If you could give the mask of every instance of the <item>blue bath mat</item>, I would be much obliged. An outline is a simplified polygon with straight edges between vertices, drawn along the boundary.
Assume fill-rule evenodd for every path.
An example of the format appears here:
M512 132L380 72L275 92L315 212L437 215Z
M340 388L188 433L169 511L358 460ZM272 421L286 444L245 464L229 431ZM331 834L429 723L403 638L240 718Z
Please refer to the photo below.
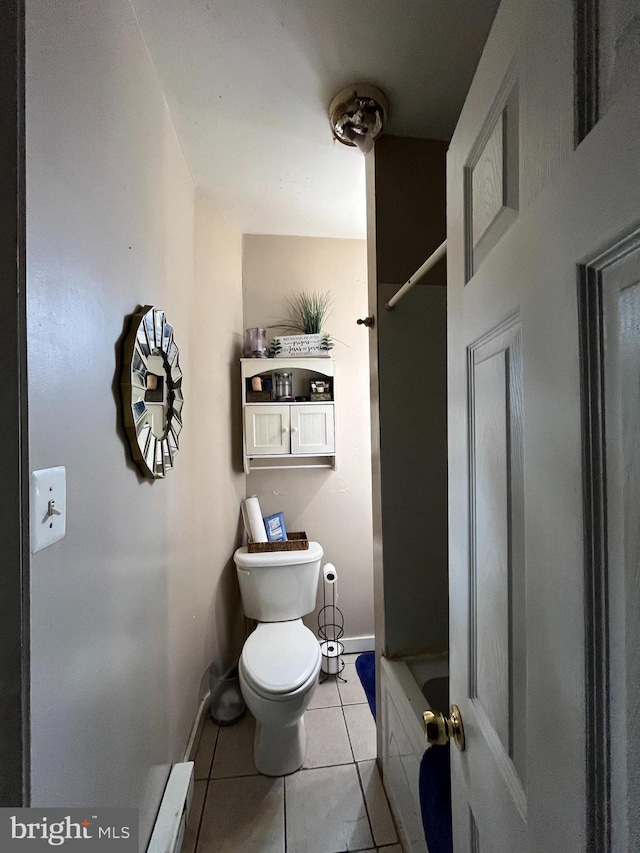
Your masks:
M450 749L448 744L443 746L435 745L426 750L421 761L419 773L419 789L421 812L425 838L430 853L453 853L452 834L451 788L450 773Z
M375 683L375 652L365 652L357 657L355 662L356 670L365 692L370 709L375 721L376 718Z

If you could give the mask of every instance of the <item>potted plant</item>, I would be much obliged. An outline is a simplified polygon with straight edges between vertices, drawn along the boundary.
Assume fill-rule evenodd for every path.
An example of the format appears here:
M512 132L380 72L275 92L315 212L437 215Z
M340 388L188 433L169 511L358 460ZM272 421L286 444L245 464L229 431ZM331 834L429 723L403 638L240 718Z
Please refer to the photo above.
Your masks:
M330 292L324 293L299 291L285 297L289 314L288 318L280 320L269 328L282 329L287 334L274 337L271 347L271 355L277 357L327 356L334 345L330 335L323 331L324 322L330 312L334 297Z

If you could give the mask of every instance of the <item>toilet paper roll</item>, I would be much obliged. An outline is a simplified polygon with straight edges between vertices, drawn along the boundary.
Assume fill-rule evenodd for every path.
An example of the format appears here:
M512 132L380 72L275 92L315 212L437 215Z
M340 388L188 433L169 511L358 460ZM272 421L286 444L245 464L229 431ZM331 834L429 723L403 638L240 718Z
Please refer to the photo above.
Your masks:
M244 522L248 537L251 542L266 542L268 541L265 527L259 502L257 496L252 496L242 502L242 511Z
M337 572L335 566L330 563L326 563L323 569L323 576L325 584L332 588L331 594L333 595L332 602L337 605L338 597Z
M337 584L337 573L334 565L330 563L326 563L323 569L323 574L325 582L329 584Z

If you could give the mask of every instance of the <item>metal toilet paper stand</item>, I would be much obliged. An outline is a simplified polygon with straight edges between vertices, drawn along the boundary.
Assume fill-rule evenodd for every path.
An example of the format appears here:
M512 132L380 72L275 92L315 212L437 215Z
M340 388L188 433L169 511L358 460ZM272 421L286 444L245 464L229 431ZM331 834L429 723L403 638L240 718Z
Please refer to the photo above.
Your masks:
M323 605L318 614L318 634L321 641L321 655L322 653L320 683L324 683L331 674L344 684L347 680L340 675L345 665L342 656L344 652L344 646L340 641L344 633L344 617L342 611L336 606L337 596L337 573L334 566L329 563L324 566L323 573Z

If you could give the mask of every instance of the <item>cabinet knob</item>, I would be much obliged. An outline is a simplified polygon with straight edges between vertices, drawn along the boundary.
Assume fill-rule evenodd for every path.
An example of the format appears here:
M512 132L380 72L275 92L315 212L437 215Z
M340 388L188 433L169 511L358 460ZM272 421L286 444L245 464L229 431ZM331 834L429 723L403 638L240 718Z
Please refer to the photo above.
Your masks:
M289 427L284 426L283 425L282 430L283 433L287 433L289 431L288 428Z
M298 432L298 428L294 426L291 430L293 434Z

